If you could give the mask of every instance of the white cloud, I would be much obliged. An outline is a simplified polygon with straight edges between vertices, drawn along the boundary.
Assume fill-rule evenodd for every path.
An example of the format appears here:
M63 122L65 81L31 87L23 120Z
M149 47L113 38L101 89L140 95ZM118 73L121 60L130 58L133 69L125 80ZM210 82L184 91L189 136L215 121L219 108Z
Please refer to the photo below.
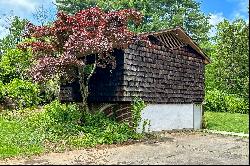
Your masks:
M217 24L225 19L225 17L224 17L222 12L218 13L211 13L210 16L209 23L214 26L217 25Z
M211 37L214 36L215 36L216 32L216 25L225 19L225 17L224 17L222 12L218 13L210 13L210 17L209 22L212 26L212 27L209 32Z
M0 3L0 5L12 8L16 8L16 7L24 9L29 11L33 11L34 10L36 5L37 5L37 2L33 0L1 0Z
M27 18L31 13L35 11L37 5L39 4L37 0L0 0L0 14L4 14L12 16L14 15L18 16L22 18Z
M36 24L38 23L37 19L33 15L39 7L43 5L43 7L52 15L47 19L50 19L54 17L56 11L56 7L52 4L55 3L55 0L0 0L0 39L6 35L8 31L7 29L2 25L6 23L4 21L6 17L17 16L18 16L23 19L27 19L31 21Z

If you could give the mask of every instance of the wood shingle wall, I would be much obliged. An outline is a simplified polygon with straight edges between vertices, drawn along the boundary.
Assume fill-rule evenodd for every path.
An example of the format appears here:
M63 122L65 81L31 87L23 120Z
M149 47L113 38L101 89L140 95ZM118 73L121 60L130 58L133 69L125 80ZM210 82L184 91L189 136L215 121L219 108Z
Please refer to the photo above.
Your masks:
M124 91L125 89L124 98L126 100L131 101L133 96L137 95L141 97L145 101L151 103L191 103L195 102L199 103L203 101L204 97L204 65L202 57L197 54L191 47L187 46L182 48L178 48L172 51L162 46L157 46L154 48L150 48L133 45L130 48L125 50L124 55Z
M148 103L201 103L204 98L204 69L205 65L203 62L204 59L195 51L191 47L187 46L170 50L163 46L155 46L155 48L140 46L134 44L124 51L123 56L121 51L116 53L117 61L117 68L110 74L109 69L98 69L96 73L90 81L90 91L89 102L111 102L132 101L134 96L138 96Z

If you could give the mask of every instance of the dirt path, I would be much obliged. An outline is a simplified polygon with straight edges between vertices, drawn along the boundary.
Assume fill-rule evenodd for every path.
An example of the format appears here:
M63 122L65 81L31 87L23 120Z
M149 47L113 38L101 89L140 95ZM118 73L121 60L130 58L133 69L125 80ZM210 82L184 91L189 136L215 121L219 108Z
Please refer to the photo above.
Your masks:
M229 136L223 136L215 134L196 133L190 132L192 133L173 133L171 134L167 133L161 134L160 138L156 140L150 140L143 142L129 145L114 147L116 146L111 146L100 148L87 149L70 151L62 153L50 153L42 156L38 156L27 159L20 159L4 160L0 161L0 165L7 164L36 164L34 165L41 164L82 164L80 165L89 164L132 164L159 164L168 165L177 164L214 165L249 165L249 139L245 138Z

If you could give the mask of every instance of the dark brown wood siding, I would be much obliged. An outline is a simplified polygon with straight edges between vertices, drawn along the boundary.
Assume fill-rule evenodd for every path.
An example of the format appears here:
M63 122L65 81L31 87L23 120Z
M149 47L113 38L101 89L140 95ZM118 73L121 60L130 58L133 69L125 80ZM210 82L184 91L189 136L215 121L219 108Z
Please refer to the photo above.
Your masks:
M198 53L189 46L185 46L181 48L170 50L163 46L156 46L152 48L135 45L131 45L128 49L123 50L117 50L114 52L117 64L115 69L112 71L110 67L106 68L97 68L96 72L90 80L89 92L90 92L88 100L90 103L103 102L111 103L114 102L130 102L133 100L133 96L138 96L148 103L201 103L204 99L204 66L205 68L204 59ZM77 95L73 95L71 98L76 101L75 96L79 96L79 90ZM73 89L77 87L79 86L73 86ZM60 88L66 88L65 86Z
M201 103L204 98L204 67L203 58L195 51L191 47L187 46L173 50L170 50L162 46L157 46L154 48L149 48L135 45L131 45L130 48L124 51L124 101L132 101L133 96L139 96L145 101L149 103Z

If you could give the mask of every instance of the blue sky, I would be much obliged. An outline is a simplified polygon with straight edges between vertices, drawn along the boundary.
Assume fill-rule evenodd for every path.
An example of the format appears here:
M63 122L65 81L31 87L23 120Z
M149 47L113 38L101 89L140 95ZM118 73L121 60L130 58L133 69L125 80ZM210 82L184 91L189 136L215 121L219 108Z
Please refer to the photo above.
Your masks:
M34 23L38 23L34 17L33 15L39 7L43 6L47 11L51 14L48 20L52 19L56 12L56 7L52 4L55 3L55 0L0 0L0 38L1 38L5 35L6 35L7 30L3 27L6 25L6 19L10 16L16 15L29 20ZM210 14L211 16L210 22L213 26L217 24L225 18L229 20L232 20L238 17L240 17L248 21L248 9L247 7L249 4L248 0L198 0L196 1L201 2L201 10L206 14ZM215 33L213 32L211 31L211 33Z
M242 18L246 20L248 20L248 10L247 6L249 6L249 1L247 0L199 0L197 1L201 3L201 9L204 13L208 14L212 14L211 15L210 23L215 24L218 22L219 22L225 18L231 20L235 19L236 18Z

